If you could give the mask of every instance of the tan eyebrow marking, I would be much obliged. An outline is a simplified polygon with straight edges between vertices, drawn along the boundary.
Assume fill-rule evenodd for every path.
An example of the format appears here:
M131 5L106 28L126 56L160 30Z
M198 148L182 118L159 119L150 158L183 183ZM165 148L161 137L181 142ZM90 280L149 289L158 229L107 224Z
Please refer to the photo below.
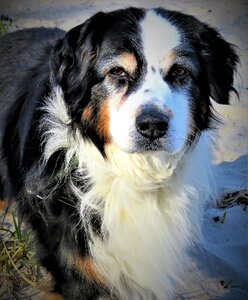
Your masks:
M163 59L161 63L162 63L162 66L163 70L168 71L173 64L176 59L177 55L177 53L173 50L169 52Z
M137 61L135 57L132 53L126 52L125 52L120 55L118 60L121 66L130 73L133 73L135 70L137 66Z
M100 137L106 142L110 142L110 138L109 125L110 119L108 105L108 101L106 101L103 105L102 103L99 113L98 118L99 118L97 127L96 129Z

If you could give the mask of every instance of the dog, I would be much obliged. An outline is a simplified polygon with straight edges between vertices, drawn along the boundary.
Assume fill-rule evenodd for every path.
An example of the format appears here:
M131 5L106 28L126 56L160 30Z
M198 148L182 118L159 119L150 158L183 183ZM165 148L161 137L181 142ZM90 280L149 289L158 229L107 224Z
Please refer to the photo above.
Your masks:
M3 198L16 201L20 215L33 230L37 241L37 254L39 261L52 275L54 283L53 291L68 299L172 299L176 285L182 282L188 266L189 253L201 237L201 221L205 202L211 198L215 190L211 170L208 166L208 145L204 142L207 134L214 129L215 117L210 98L220 104L229 104L229 93L234 91L233 78L239 59L234 48L214 29L192 16L159 8L152 9L128 8L106 13L99 12L80 25L67 32L56 28L30 28L7 34L0 39L0 101L1 181Z

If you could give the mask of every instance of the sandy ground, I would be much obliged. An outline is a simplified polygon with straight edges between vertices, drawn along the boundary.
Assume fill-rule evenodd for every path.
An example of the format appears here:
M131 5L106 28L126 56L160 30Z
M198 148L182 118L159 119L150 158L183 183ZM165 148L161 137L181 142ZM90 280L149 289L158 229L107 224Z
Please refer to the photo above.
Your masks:
M124 1L84 1L74 0L68 1L40 0L0 0L0 14L6 14L14 19L12 30L37 26L59 27L67 30L81 23L93 14L102 10L107 11L129 6L156 7L160 6L168 9L179 10L193 15L219 29L222 35L231 43L235 44L241 61L235 80L235 86L240 95L240 101L235 97L231 97L231 105L213 105L222 119L223 123L215 137L217 147L214 154L216 167L216 173L220 173L218 184L220 189L224 193L247 188L248 182L248 51L248 41L247 37L248 27L248 1L211 0L207 1L203 0L196 1L192 0L162 1L157 0L149 1L128 0ZM248 299L248 287L247 268L248 259L247 212L240 206L228 208L226 221L222 224L213 222L213 217L223 215L224 210L209 209L204 219L204 229L206 244L200 255L193 259L195 264L200 265L200 270L197 274L193 272L192 279L190 275L184 289L179 289L177 299Z

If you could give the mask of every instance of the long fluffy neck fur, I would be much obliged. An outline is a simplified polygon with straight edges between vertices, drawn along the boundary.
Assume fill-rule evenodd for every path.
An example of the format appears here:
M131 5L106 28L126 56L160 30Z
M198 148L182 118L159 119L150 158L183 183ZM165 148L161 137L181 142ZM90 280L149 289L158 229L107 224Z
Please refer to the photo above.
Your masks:
M204 197L199 195L200 191L209 185L208 175L203 177L200 170L206 169L201 153L201 148L197 147L182 159L161 154L130 154L124 153L113 145L106 149L108 160L104 160L92 144L81 142L79 148L79 164L82 168L80 174L85 174L85 167L90 180L91 187L85 195L74 187L74 191L80 199L80 208L82 219L87 222L87 212L89 208L95 209L100 215L102 219L102 230L104 234L103 240L91 233L91 252L96 261L96 265L100 272L112 286L114 291L119 294L121 299L169 299L175 284L180 283L183 272L183 266L187 265L187 250L201 233L200 227ZM192 167L197 165L198 169L193 171Z
M81 219L85 227L90 229L88 211L93 208L101 216L103 238L99 238L93 231L89 230L91 240L90 249L96 263L96 267L110 285L115 293L122 299L170 299L174 285L180 281L187 258L187 251L189 247L200 234L203 203L212 194L209 174L205 162L209 160L203 137L193 149L182 157L176 157L168 156L164 153L138 154L126 154L113 145L109 145L106 149L107 159L104 159L92 143L85 142L78 131L73 139L66 124L69 118L66 114L66 109L61 92L58 88L47 102L47 119L45 120L48 125L44 130L44 141L45 145L44 164L58 147L66 147L68 164L73 155L77 155L78 163L78 177L88 182L90 187L84 191L74 184L72 179L71 186L75 194L79 198Z

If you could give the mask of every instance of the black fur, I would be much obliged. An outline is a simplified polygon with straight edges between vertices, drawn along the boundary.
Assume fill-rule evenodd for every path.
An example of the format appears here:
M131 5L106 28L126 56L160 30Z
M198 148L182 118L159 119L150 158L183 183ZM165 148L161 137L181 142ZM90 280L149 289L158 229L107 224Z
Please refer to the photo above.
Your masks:
M163 9L158 8L157 10L159 14L165 17L178 27L181 31L185 33L185 38L188 45L193 51L199 55L202 71L206 77L206 83L208 83L209 94L217 103L224 104L228 104L230 91L235 91L233 84L233 77L236 66L239 61L239 59L234 50L234 46L225 41L222 37L216 30L201 22L194 17L173 11L166 11Z
M115 54L124 50L135 53L138 63L137 74L130 86L129 93L138 88L147 65L140 46L138 22L145 16L145 10L131 8L106 14L99 13L67 33L58 29L47 29L43 28L29 29L8 34L0 39L0 155L0 180L1 194L7 199L14 199L18 204L20 213L31 226L36 234L39 260L54 276L54 290L63 294L66 299L95 299L100 295L108 293L107 289L86 277L75 268L69 267L59 251L83 257L88 255L88 244L84 229L80 225L80 217L76 208L77 200L70 187L69 179L63 175L65 149L61 149L55 153L41 170L40 163L44 150L39 125L45 113L41 108L44 104L45 98L49 96L54 85L60 85L63 91L67 109L71 119L69 126L72 134L79 128L83 137L92 141L104 155L104 139L96 130L101 97L92 96L92 87L102 82L102 76L98 71L98 64L103 56ZM233 87L233 73L238 59L231 45L224 41L216 31L192 17L179 13L157 9L158 13L167 18L185 33L186 43L201 65L201 72L195 80L203 99L196 105L194 117L198 130L203 130L209 127L211 115L209 96L219 103L228 104L228 96ZM83 109L90 103L94 110L95 119L81 120ZM101 219L92 210L92 227L100 235ZM70 171L72 176L75 171L72 164ZM85 183L80 182L79 185L83 187Z

